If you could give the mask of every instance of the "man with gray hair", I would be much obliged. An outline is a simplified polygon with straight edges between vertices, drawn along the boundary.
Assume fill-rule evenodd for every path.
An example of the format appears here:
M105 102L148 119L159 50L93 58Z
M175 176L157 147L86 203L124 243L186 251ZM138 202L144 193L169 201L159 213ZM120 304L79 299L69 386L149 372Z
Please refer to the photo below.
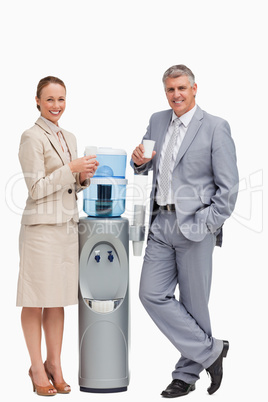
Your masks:
M167 69L164 74L162 80L164 86L164 88L166 84L166 80L168 77L175 78L182 76L187 76L191 87L193 87L195 83L195 77L193 73L189 68L184 65L176 65Z
M161 396L170 398L186 395L195 389L195 384L204 368L210 375L212 381L207 392L212 395L220 387L223 373L222 363L229 349L229 342L214 338L212 334L208 305L212 273L212 255L215 244L221 246L223 225L234 209L238 190L238 176L235 147L227 121L207 113L197 106L195 100L197 89L194 75L190 69L183 65L178 65L168 68L163 77L164 89L171 109L152 114L146 134L143 139L155 140L155 147L151 158L144 158L144 147L141 142L133 151L131 163L136 174L146 174L153 169L153 181L151 197L148 241L142 270L140 286L140 298L145 308L158 327L180 352L181 356L172 374L173 380L163 392ZM175 296L175 288L179 286L179 301Z

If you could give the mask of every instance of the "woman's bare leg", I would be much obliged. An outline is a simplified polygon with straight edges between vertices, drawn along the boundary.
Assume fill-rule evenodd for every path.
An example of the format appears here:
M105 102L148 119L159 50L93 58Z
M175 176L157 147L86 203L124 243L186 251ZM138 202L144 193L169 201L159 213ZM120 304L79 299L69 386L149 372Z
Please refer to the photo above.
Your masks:
M43 363L42 358L41 350L42 328L42 308L22 307L21 319L22 327L27 347L29 352L31 363L31 369L34 383L39 386L44 387L51 385L45 372ZM52 393L56 391L51 391Z
M64 310L63 306L58 308L45 308L43 312L43 328L44 330L47 348L47 355L46 366L48 370L52 375L56 383L64 383L61 366L61 353L63 336L64 322ZM66 391L70 390L70 387L65 387Z

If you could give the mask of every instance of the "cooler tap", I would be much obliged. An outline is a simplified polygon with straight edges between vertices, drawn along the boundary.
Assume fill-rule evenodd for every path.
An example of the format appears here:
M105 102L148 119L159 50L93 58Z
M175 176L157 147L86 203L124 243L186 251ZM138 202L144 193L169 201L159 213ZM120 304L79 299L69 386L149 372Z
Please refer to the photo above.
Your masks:
M111 262L113 262L114 257L112 253L112 251L107 251L109 255L108 256L108 260Z
M100 254L100 250L95 250L95 259L98 264L100 261L100 257L101 259Z

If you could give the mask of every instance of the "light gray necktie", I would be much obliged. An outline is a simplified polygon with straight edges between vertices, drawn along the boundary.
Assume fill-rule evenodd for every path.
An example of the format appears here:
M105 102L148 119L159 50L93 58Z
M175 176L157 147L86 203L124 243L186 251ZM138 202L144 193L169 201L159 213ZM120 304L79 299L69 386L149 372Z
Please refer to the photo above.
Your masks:
M170 172L173 152L176 143L179 135L181 122L179 118L178 118L174 120L174 130L170 139L167 145L163 161L162 170L160 178L159 188L160 196L160 201L161 205L166 205L167 203L167 199L169 191L170 184L171 178Z

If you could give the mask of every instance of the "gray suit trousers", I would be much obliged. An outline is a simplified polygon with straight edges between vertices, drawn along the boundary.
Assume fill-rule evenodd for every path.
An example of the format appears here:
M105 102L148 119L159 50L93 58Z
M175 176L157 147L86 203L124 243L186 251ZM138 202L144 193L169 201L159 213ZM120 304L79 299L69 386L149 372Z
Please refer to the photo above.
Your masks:
M179 351L182 355L172 374L173 378L182 380L192 385L199 379L199 375L202 370L207 368L217 359L223 348L223 341L212 337L208 305L211 284L212 268L212 255L216 240L216 235L209 233L201 242L193 242L183 236L178 226L175 212L159 211L150 228L145 256L142 270L140 286L140 299L145 308L157 326ZM177 285L179 286L179 301L174 295Z

